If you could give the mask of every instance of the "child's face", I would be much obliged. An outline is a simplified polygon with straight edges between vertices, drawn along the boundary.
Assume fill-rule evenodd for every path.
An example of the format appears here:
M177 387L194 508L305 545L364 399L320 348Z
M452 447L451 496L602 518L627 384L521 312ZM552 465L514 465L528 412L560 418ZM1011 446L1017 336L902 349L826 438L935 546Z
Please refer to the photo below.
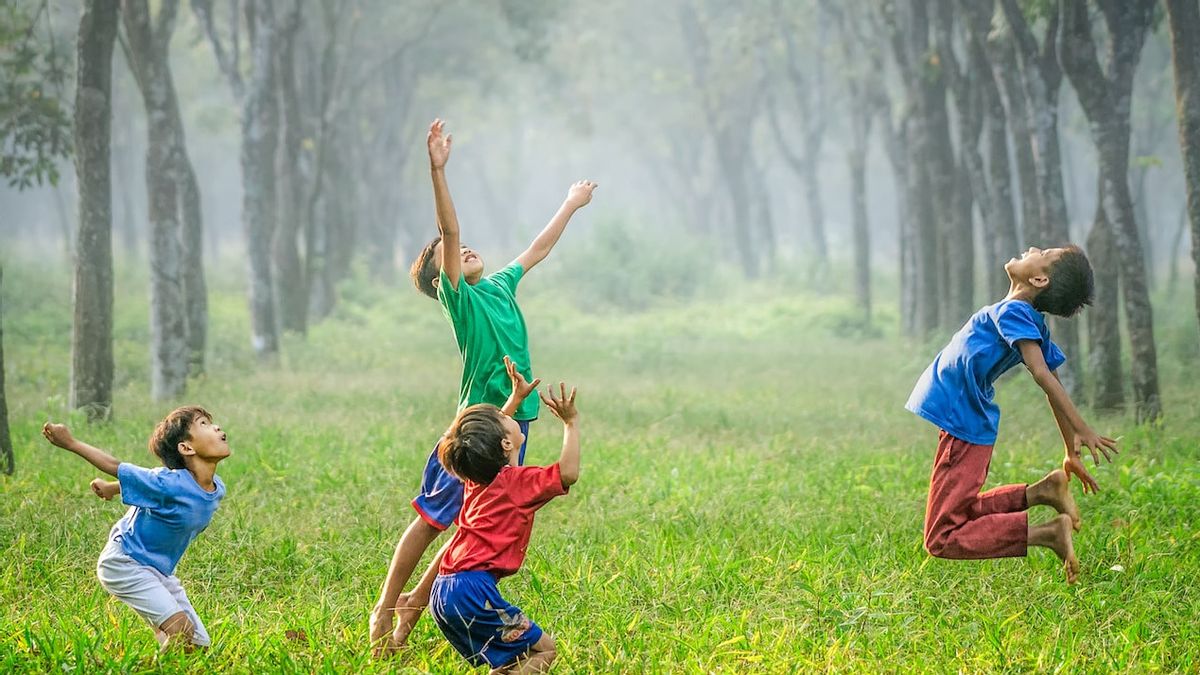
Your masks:
M1062 257L1066 249L1060 248L1041 249L1031 246L1020 258L1012 258L1005 265L1005 270L1012 282L1028 284L1037 288L1043 288L1049 281L1049 268Z
M509 416L505 415L502 418L502 424L505 430L507 443L506 448L508 459L508 464L512 466L517 466L519 462L520 449L525 440L525 436L521 431L520 425Z
M466 245L460 246L461 266L462 277L470 284L474 284L482 277L484 269L484 263L481 256L475 251ZM442 244L439 243L435 252L436 259L440 261L442 253Z
M196 418L189 427L190 438L182 443L191 450L197 458L210 461L214 463L229 456L231 452L227 442L227 436L217 423L203 416Z

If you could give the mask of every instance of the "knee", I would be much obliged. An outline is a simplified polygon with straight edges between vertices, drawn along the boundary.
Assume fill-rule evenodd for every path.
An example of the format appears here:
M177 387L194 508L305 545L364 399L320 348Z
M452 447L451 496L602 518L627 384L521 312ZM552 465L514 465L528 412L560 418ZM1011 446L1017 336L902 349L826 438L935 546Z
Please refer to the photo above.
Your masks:
M943 558L947 557L947 544L945 536L940 533L931 533L925 536L924 544L924 548L932 557Z

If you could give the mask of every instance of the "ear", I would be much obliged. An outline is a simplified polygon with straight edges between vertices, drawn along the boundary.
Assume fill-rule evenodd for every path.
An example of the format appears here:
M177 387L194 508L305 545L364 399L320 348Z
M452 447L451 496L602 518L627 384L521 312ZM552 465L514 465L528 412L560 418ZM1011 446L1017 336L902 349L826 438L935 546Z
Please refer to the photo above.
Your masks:
M506 452L511 452L513 445L512 441L508 438L504 438L501 442L501 446Z
M177 445L177 449L181 455L186 456L195 455L195 450L191 447L185 442L181 442Z
M1043 289L1049 284L1049 277L1044 274L1037 274L1029 278L1029 283L1036 288Z
M431 280L431 284L434 289L438 289L440 281L440 276L436 277Z

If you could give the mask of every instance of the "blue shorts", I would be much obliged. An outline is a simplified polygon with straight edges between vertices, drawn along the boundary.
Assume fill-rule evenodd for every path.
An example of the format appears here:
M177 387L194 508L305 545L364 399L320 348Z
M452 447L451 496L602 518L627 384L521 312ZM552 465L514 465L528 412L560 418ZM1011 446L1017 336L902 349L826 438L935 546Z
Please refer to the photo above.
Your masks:
M493 668L506 666L527 653L541 638L543 630L533 622L517 607L504 600L499 593L496 578L488 571L465 571L447 575L439 575L433 584L429 606L431 614L443 634L456 650L473 666L487 665Z
M463 501L463 486L461 481L445 470L438 458L438 439L428 459L423 476L419 495L412 502L412 506L428 524L439 530L444 530L454 523L461 509ZM531 420L518 420L521 431L526 438L519 451L519 464L523 465Z

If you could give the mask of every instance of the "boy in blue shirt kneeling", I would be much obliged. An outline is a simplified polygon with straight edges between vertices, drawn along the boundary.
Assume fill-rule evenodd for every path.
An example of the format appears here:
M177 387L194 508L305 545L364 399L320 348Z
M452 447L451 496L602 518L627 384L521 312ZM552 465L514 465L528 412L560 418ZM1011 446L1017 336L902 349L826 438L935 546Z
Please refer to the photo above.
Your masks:
M110 531L108 542L97 563L97 574L103 588L133 609L155 628L156 637L163 650L178 644L186 650L210 646L211 640L173 571L193 538L206 528L225 493L225 486L216 473L216 464L230 455L227 437L208 412L196 405L177 408L158 424L149 441L150 449L165 466L150 470L118 460L105 451L75 439L65 425L45 423L42 433L50 443L79 455L100 470L117 478L116 482L93 480L91 489L106 501L118 493L129 509Z

